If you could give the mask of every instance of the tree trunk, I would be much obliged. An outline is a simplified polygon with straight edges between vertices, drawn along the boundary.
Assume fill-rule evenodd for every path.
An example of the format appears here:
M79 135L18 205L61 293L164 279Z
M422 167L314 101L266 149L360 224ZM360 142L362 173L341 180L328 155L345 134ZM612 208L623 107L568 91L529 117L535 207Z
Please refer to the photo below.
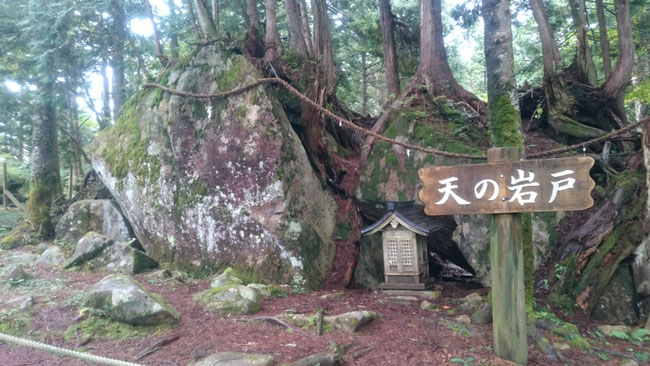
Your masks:
M493 311L494 351L498 356L523 364L527 362L526 308L532 309L532 289L533 270L532 260L533 256L532 237L532 219L530 214L504 214L491 216L490 220L493 299ZM511 147L523 152L524 148L516 85L512 40L510 0L483 0L482 12L484 21L484 47L488 81L487 85L489 120L493 143L497 147ZM488 158L495 162L494 154L489 151ZM509 150L503 149L492 149L505 154Z
M309 18L305 0L297 0L300 15L302 31L302 35L307 48L308 55L311 57L313 56L313 46L310 28L309 25Z
M218 36L216 29L211 16L204 1L205 0L194 0L197 8L197 13L199 18L199 22L202 30L205 37L208 41L216 40Z
M214 28L216 33L219 34L220 21L219 16L219 4L218 0L212 0L212 19Z
M165 55L163 47L160 41L156 23L154 17L151 5L149 0L144 0L147 15L150 20L152 24L154 43L156 54L158 59L164 67L167 67L169 63L169 59Z
M177 19L176 8L175 4L173 0L168 0L167 5L168 5L170 14L169 13L170 33L169 35L170 39L170 48L171 56L172 60L179 60L179 46L177 28Z
M368 72L366 62L366 54L364 50L361 55L361 68L362 84L361 88L362 92L362 104L361 113L363 116L367 116L367 104L368 100L367 89L367 84Z
M103 84L102 99L102 112L98 121L99 130L103 130L109 126L111 121L110 93L109 86L109 82L107 72L108 62L105 56L102 61L102 68L101 72Z
M336 70L333 58L332 46L328 14L326 0L311 0L312 10L314 18L314 40L313 44L314 50L314 56L318 62L319 81L326 97L333 96L335 92L336 74Z
M187 7L190 20L190 22L194 30L197 39L199 39L203 38L202 34L198 27L194 13L194 10L192 4L192 0L184 0Z
M601 49L603 63L603 67L605 79L608 79L611 74L612 70L612 66L611 62L610 53L609 42L607 32L607 27L605 17L603 4L603 0L596 0L596 6L598 22L599 30L599 34Z
M111 0L110 6L111 16L113 20L111 38L111 47L112 51L111 58L111 66L113 74L112 92L113 106L113 117L117 120L120 109L126 100L126 89L125 66L124 52L126 37L126 22L122 0Z
M31 160L31 178L29 195L25 218L28 223L45 239L49 238L53 235L54 231L50 215L50 206L62 193L60 179L57 137L58 133L55 102L54 85L50 83L42 86L41 98L35 105L35 116L32 135L33 145Z
M400 82L398 72L398 67L396 50L394 40L394 34L393 15L391 9L390 0L379 0L380 15L384 55L384 62L386 70L386 86L391 99L395 98L400 95Z
M604 92L616 100L620 115L624 120L625 113L623 105L623 100L625 88L629 83L631 79L631 75L634 65L634 55L635 51L630 16L630 7L629 0L615 0L615 4L618 35L618 56L615 68L603 87Z
M596 85L596 74L587 38L587 27L585 3L584 0L569 0L572 16L576 30L577 39L576 42L576 54L572 66L569 67L573 69L572 73L574 76L581 83L593 86Z
M300 13L297 6L296 0L285 0L285 5L289 27L289 49L304 57L308 57L309 53L306 45L300 18Z
M265 0L266 8L266 18L265 53L265 60L269 62L274 61L276 57L277 49L277 37L276 10L276 5L275 0Z
M427 86L427 90L433 95L444 95L455 100L463 100L471 103L478 102L478 98L464 89L454 78L448 62L446 51L444 46L441 7L441 0L419 0L420 18L420 62L414 79L415 83L423 83ZM410 85L414 85L413 81ZM475 109L478 109L475 104Z
M561 62L560 57L556 42L555 41L545 12L541 0L530 0L529 2L535 19L537 23L542 48L544 71L545 74L550 74L554 72Z
M257 0L246 0L247 9L247 13L249 18L249 27L256 28L254 29L259 29L260 21L258 12L257 7Z

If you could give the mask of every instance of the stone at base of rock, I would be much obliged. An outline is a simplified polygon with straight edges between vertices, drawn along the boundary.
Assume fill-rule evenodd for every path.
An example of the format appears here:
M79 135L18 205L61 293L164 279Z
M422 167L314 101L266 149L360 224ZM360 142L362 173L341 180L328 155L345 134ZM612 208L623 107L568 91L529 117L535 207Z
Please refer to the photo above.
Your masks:
M13 265L8 269L4 275L5 278L9 280L28 280L33 278L33 276L27 273L21 265Z
M471 318L472 321L479 324L488 324L492 322L492 310L490 304L486 301L472 315Z
M439 290L427 291L405 290L382 290L382 293L392 296L415 296L423 298L430 300L434 300L440 297L443 293Z
M471 320L469 316L467 315L461 315L457 317L454 320L460 323L469 324L471 324Z
M312 355L306 357L290 364L287 366L337 366L341 364L341 356L335 353L323 352Z
M631 332L631 328L629 326L623 325L603 325L597 327L597 330L604 334L605 336L612 337L613 332L621 332L629 334Z
M256 354L251 354L231 352L220 352L208 356L201 360L196 362L193 366L270 366L275 365L275 359L271 356Z

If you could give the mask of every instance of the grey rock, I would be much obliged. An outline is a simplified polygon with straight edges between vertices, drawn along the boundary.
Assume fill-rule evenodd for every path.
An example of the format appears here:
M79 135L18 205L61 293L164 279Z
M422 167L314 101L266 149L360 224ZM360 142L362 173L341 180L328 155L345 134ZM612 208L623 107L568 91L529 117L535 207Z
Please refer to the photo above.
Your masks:
M56 266L60 265L66 261L65 255L61 249L57 246L48 246L42 253L37 262L39 263L43 263L51 265Z
M292 363L287 366L336 366L341 365L341 356L335 353L329 352L323 352L308 356Z
M13 265L7 269L4 275L4 278L12 280L26 280L33 279L33 276L25 271L22 265Z
M319 296L319 299L322 300L337 299L341 298L345 296L345 292L340 291L336 291L338 292L330 293Z
M591 314L591 318L608 323L623 323L627 325L637 325L639 322L636 289L635 290L634 280L630 266L626 262L622 262L619 266L607 285L602 295L596 303L594 309Z
M457 224L457 226L453 233L452 238L468 262L476 272L476 278L480 281L482 285L488 287L491 285L490 271L490 248L489 221L487 215L455 215L454 218Z
M639 363L634 360L630 359L623 359L625 360L621 360L619 364L621 366L639 366Z
M4 258L8 263L28 265L34 264L39 260L40 256L36 254L30 253L20 252L16 252L8 255Z
M96 257L106 248L114 244L114 240L109 238L108 237L93 231L89 231L81 238L77 244L74 252L72 256L64 266L64 268L71 268L79 265Z
M241 285L236 286L216 288L209 289L194 295L193 299L204 306L208 311L224 314L252 314L258 312L260 308L258 292L252 288Z
M364 288L378 288L379 284L384 281L384 270L383 253L381 233L377 233L367 236L365 235L361 236L358 262L355 268L353 279L356 286Z
M133 248L130 243L118 242L107 248L100 254L90 261L96 268L102 267L112 272L128 274L138 274L158 267L159 263L145 253L138 249Z
M457 322L465 324L471 324L471 320L469 316L467 315L460 315L453 319Z
M363 327L368 324L377 317L377 313L370 311L356 311L332 316L328 316L324 317L325 324L330 324L335 328L344 330L355 333L359 331Z
M181 264L204 270L204 265L246 267L269 280L289 282L293 275L301 275L309 288L317 288L329 274L335 253L334 237L338 208L332 194L320 184L303 147L272 88L261 86L232 96L217 103L190 99L149 88L131 100L122 117L130 121L128 129L109 129L93 140L92 164L101 180L111 192L127 217L146 252L173 259ZM186 64L169 72L168 85L180 90L193 90L199 94L232 89L263 77L245 56L221 50L216 44L199 48Z
M26 296L21 296L10 299L6 301L2 305L3 307L8 308L14 309L25 310L32 307L35 303L35 298L31 295L24 295Z
M235 276L232 270L229 268L219 275L220 276L215 277L211 284L211 288L218 288L226 286L231 286L242 285L244 284L242 280Z
M271 366L276 364L275 360L273 357L265 355L228 352L218 352L207 357L195 363L194 366Z
M462 312L469 312L473 313L482 305L485 299L477 293L472 293L459 300L458 310Z
M438 307L427 300L423 300L420 304L420 309L425 310L432 310L437 308Z
M90 291L84 298L84 306L106 311L112 320L133 325L150 325L175 324L180 321L180 316L177 311L160 296L150 292L128 276L114 274L106 277L92 287Z
M71 243L75 243L87 233L93 231L102 234L115 241L121 241L125 242L130 240L134 237L129 224L122 214L120 209L116 202L111 200L83 200L73 203L59 221L56 227L56 238L65 240Z
M472 314L471 319L474 323L483 324L488 324L492 322L492 310L490 304L486 301Z
M613 332L621 332L629 334L632 330L631 327L624 325L604 325L596 327L598 328L596 329L608 337L612 337Z

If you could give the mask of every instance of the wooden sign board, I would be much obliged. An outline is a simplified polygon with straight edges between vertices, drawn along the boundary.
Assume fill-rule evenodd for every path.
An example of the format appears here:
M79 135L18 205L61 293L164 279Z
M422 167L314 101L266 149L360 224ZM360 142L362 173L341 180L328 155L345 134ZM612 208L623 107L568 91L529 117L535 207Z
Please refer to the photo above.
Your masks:
M425 185L419 194L420 199L425 205L425 214L430 215L473 214L492 214L526 212L583 210L591 207L593 203L590 193L596 184L588 174L595 161L590 157L580 156L560 159L528 160L513 162L433 167L420 169L418 174Z

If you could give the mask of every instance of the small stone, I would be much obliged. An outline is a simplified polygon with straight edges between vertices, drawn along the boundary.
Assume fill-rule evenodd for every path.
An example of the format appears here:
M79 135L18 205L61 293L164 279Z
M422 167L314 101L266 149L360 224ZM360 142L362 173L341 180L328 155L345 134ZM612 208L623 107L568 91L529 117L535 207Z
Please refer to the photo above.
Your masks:
M460 300L460 304L458 310L462 312L475 312L484 301L483 297L477 293L473 293L469 295Z
M7 256L4 259L9 263L17 264L30 265L36 263L40 257L39 255L30 253L21 252L17 252Z
M306 357L290 364L287 366L336 366L341 364L341 356L335 353L331 352L323 352L312 355Z
M563 350L562 351L570 349L570 345L566 343L553 343L553 347L559 350Z
M355 333L361 329L361 328L369 323L379 315L371 311L355 311L333 316L326 316L324 319L326 325L332 325L333 327Z
M114 240L96 232L90 231L85 234L79 241L71 258L63 267L67 269L80 265L87 261L91 260L97 256L108 247L114 245Z
M234 271L231 268L227 268L224 272L215 278L211 284L211 288L218 288L228 286L232 286L243 285L243 281L234 275Z
M29 295L25 295L27 296L22 296L10 299L3 304L5 307L23 310L30 308L35 304L35 300L33 296Z
M471 320L469 316L467 315L461 315L457 317L454 320L460 323L469 324L471 324Z
M341 298L345 296L345 293L341 291L336 292L322 295L318 298L321 300L323 300L336 299Z
M609 337L612 337L613 332L621 332L628 333L628 335L631 331L631 327L624 325L614 325L616 326L608 325L597 326L597 330Z
M430 302L426 300L423 300L420 305L420 309L425 310L432 310L436 308L436 305L435 305Z
M438 290L434 290L436 291L423 291L422 294L424 297L430 300L435 300L439 298L442 294L442 292Z
M472 321L479 324L488 324L492 322L492 310L490 304L486 300L474 313L471 317Z
M21 265L12 265L6 272L4 276L6 279L13 280L26 280L31 279L34 277L25 271Z
M392 296L384 299L384 301L388 302L405 304L406 303L417 302L419 299L417 297L411 296Z
M634 360L630 359L625 359L621 361L619 365L622 366L639 366L639 363Z
M196 294L192 298L204 306L209 311L224 314L254 314L260 310L259 297L257 291L249 287L241 285L236 286L212 288Z
M43 251L37 262L40 263L45 263L53 266L57 266L65 262L65 257L62 251L59 247L55 246L50 246Z
M195 363L195 366L271 366L275 364L275 359L272 357L267 355L226 352L219 352L206 357Z

